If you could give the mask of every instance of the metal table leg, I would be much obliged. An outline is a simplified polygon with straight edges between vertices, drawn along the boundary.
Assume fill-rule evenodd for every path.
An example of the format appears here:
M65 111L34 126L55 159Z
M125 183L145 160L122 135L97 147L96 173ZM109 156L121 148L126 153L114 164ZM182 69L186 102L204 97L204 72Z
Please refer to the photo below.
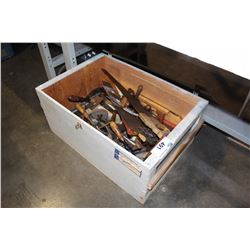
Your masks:
M53 63L50 52L49 48L47 43L38 43L38 46L42 59L45 69L48 79L50 79L56 76L55 70L53 64Z
M62 47L65 63L67 71L68 70L76 66L77 64L75 52L74 43L62 43Z

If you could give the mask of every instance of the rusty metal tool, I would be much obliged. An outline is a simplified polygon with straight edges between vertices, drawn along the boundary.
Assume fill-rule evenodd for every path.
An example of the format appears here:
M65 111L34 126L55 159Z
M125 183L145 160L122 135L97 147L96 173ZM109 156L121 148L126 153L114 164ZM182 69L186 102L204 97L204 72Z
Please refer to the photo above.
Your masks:
M128 135L131 136L138 135L138 136L141 140L141 141L145 142L147 141L150 145L154 145L158 140L157 138L150 128L146 127L139 118L139 117L134 115L129 112L125 111L125 109L123 109L112 100L113 99L108 100L106 99L103 104L104 107L109 106L110 109L110 107L117 112L121 118L126 130Z
M99 122L99 126L97 126L97 129L109 138L112 139L116 138L116 136L112 130L109 126L109 123L111 122L106 123L102 122Z
M117 89L115 85L103 80L102 82L103 86L103 88L108 87L110 90L111 94L112 94L117 98L121 98L121 96Z
M139 115L139 117L145 125L151 129L159 138L163 138L162 137L170 132L168 128L161 123L156 119L151 116L151 113L146 110L145 109L140 102L140 101L133 96L127 91L125 87L121 86L123 85L117 81L107 70L103 69L102 70L118 88L122 93L128 100L129 102L138 113Z
M109 124L112 130L120 141L124 142L124 139L122 134L119 129L117 125L114 121L110 121L110 123Z
M68 101L73 102L83 102L87 99L86 98L74 95L70 95L69 97L68 95Z
M110 84L104 81L103 82L103 87L109 99L113 101L111 102L114 102L119 105L120 105L120 99L121 99L120 95L117 95L114 90Z
M121 96L116 86L113 82L110 83L104 80L102 81L103 85L105 85L111 87L114 94L117 96L121 97Z
M107 136L108 138L113 139L113 137L115 136L112 130L109 128L109 126L106 125L104 126L107 132ZM114 135L114 136L113 135Z
M152 108L151 105L147 104L144 108L149 112L152 112Z
M120 107L114 104L113 104L115 107L123 122L127 132L129 136L138 135L140 139L144 142L146 141L151 145L155 145L153 144L157 143L158 139L152 131L152 130L145 126L139 118L139 117L134 116L124 110Z
M121 106L124 108L127 107L129 103L128 102L127 98L124 96L120 99Z
M135 97L135 93L133 89L129 88L127 89L129 90L127 90L130 95L134 97Z
M96 109L90 113L89 116L90 119L94 119L98 121L98 122L100 121L106 123L108 122L108 111L107 111L104 109Z
M100 88L97 88L93 90L87 95L85 97L73 95L68 96L68 101L73 102L90 102L90 99L94 97L102 94L103 92L104 94L104 89L102 87L98 87Z
M140 149L141 148L137 146L139 145L137 144L133 141L125 136L123 136L124 139L126 144L130 147L132 151L135 151Z
M87 120L92 126L96 127L93 121L89 118L89 114L86 112L85 107L85 106L78 103L76 104L76 108L81 114L83 119Z
M96 106L100 104L104 99L105 98L101 95L96 95L98 96L95 96L90 99L90 103L94 106Z
M139 96L143 90L143 86L141 85L139 85L137 89L135 94L135 98L138 99L139 97Z
M138 149L141 149L142 147L142 145L140 141L137 136L133 136L131 139L136 145Z
M150 113L146 111L139 101L140 100L135 99L124 86L115 79L109 72L104 69L101 70L109 77L111 81L115 83L115 85L119 88L122 93L128 100L131 105L135 108L138 113L147 113L145 114L150 115Z
M102 106L110 112L113 113L115 110L114 106L113 106L111 101L105 97L104 99L104 103L103 101Z
M137 112L128 107L124 108L123 109L132 115L138 117L139 116Z

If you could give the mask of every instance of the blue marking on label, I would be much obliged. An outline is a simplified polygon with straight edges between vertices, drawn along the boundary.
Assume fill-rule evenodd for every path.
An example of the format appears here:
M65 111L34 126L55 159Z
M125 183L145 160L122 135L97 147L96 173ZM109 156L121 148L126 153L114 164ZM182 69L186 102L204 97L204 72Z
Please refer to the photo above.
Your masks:
M120 153L118 149L115 149L114 152L114 158L118 160L119 160L119 153Z

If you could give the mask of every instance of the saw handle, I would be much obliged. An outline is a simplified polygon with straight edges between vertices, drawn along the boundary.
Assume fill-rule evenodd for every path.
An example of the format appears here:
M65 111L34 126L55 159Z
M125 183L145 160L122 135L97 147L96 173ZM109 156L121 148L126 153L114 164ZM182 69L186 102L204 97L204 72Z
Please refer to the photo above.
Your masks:
M139 113L139 117L145 125L152 129L153 132L160 138L161 138L165 135L164 131L162 131L159 129L157 127L153 122L150 117L149 118L146 114L142 113Z
M135 94L135 98L138 99L139 96L143 90L143 86L141 85L139 85L137 89Z

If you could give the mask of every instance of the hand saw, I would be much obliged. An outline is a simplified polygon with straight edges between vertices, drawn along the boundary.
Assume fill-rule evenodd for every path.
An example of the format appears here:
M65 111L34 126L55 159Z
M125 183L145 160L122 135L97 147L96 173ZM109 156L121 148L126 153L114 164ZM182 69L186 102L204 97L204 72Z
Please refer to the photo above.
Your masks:
M102 70L109 78L118 88L122 93L128 100L129 102L138 113L139 115L139 117L145 125L152 129L152 130L159 138L163 138L162 137L170 132L168 128L158 121L156 118L152 117L151 113L144 108L138 99L133 96L127 91L125 87L123 87L121 83L118 82L107 70L103 69Z

